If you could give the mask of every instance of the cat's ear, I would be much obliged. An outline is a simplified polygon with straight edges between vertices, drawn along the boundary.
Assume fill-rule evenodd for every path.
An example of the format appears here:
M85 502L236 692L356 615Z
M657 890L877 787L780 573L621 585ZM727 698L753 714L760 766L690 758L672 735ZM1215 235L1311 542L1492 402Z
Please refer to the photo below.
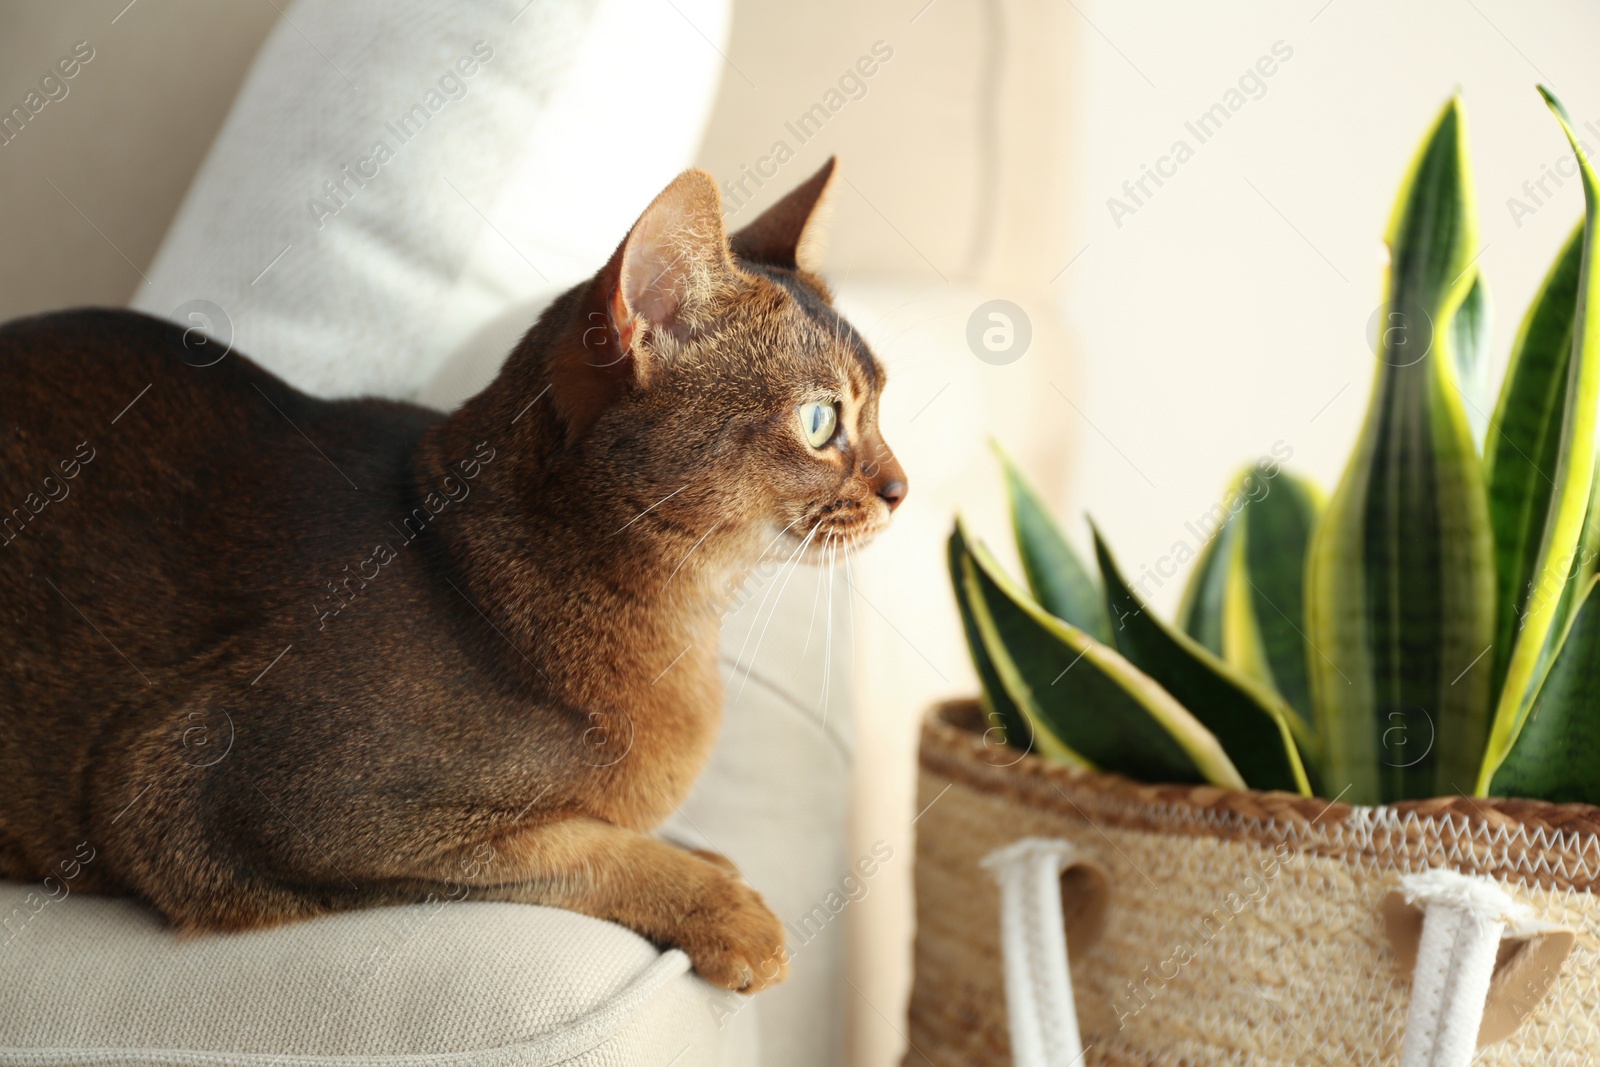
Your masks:
M824 251L822 237L836 171L836 158L831 157L815 174L782 198L755 220L732 236L730 242L734 253L749 261L815 273L820 271Z
M670 333L682 341L692 330L696 311L724 282L733 267L723 224L720 195L713 179L704 170L690 169L681 174L645 209L603 274L609 316L621 354L628 357L637 381L647 381L652 370L636 342L645 330Z
M704 312L735 270L722 221L720 194L711 176L700 170L687 170L674 179L645 210L586 293L574 347L560 349L551 366L552 401L562 417L569 443L581 439L603 412L624 390L649 384L661 360L705 322Z

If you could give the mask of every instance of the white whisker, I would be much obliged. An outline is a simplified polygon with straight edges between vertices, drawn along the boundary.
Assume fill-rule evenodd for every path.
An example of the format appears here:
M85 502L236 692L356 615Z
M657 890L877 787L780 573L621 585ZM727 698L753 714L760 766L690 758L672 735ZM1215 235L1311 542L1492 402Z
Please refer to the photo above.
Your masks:
M688 487L688 483L684 483L686 484L667 494L655 503L648 507L615 531L613 535L621 532L667 500L676 495L684 489Z
M754 663L759 654L765 634L781 604L783 594L789 581L799 566L806 548L820 527L820 518L801 542L796 552L792 555L788 573L778 591L749 660L746 666L745 677L735 696L735 704L739 700L753 670ZM759 620L759 608L757 614Z
M827 573L828 597L824 645L823 682L819 708L822 714L822 726L826 725L828 713L828 701L831 690L832 627L834 588L834 571L831 550L835 534L830 531L824 547L824 554L828 556Z
M738 653L734 659L733 670L737 671L743 659L744 652L749 643L750 636L755 627L755 623L759 621L762 610L771 596L776 583L774 575L774 581L768 583L766 591L758 605L754 618ZM804 548L809 539L809 533L807 538L802 540L793 552L785 559L784 564L780 564L780 575L783 566L796 557ZM746 678L748 679L749 669L746 670ZM815 525L811 532L815 533ZM791 527L795 524L791 523Z
M667 587L687 560L713 531L721 524L721 520L717 520L706 532L690 549L677 565L663 584L662 589Z
M766 552L770 550L785 533L801 520L798 517L778 532L767 545L763 547L758 557L758 561L765 558Z
M817 613L817 609L821 599L822 582L825 572L819 560L817 570L817 585L814 594L813 606L808 625L806 637L800 657L802 661L808 651Z
M850 559L851 551L849 544L845 543L843 547L845 557L847 590L849 594L846 599L849 606L850 628L850 677L854 681L855 655L857 630L854 609L855 589Z

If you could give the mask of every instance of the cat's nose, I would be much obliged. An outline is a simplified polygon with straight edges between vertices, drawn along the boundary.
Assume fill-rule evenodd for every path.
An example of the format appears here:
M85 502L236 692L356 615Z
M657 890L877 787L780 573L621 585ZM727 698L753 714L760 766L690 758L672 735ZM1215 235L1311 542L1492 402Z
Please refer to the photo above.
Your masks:
M908 494L908 482L903 469L890 451L885 447L878 452L874 462L871 466L871 485L876 495L886 503L892 513Z
M868 438L865 449L867 462L862 466L862 473L867 476L872 491L887 504L892 513L904 499L908 491L908 482L904 470L892 452L882 440L874 435Z

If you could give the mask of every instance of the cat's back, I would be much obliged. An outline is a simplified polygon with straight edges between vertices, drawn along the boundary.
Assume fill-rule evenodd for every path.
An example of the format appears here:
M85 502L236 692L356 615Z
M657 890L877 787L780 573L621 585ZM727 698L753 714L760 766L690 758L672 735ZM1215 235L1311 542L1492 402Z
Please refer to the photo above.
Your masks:
M80 447L100 453L115 438L121 448L157 455L181 447L182 442L224 426L253 376L272 390L272 377L227 352L226 347L196 331L130 311L109 309L77 309L13 320L0 328L0 485L23 496L45 490L44 478L63 479L62 461ZM0 498L0 512L9 513L21 502Z
M203 332L123 309L84 308L26 317L0 325L0 463L24 461L45 435L77 436L77 440L107 435L130 418L145 424L140 432L144 448L159 448L163 439L228 420L227 401L254 388L280 402L292 389Z
M286 481L316 493L324 480L352 486L355 480L330 458L336 451L373 482L389 478L395 455L441 415L407 404L372 399L327 401L302 393L225 344L195 329L127 310L90 308L45 314L0 324L0 472L14 478L33 470L41 477L61 478L59 457L81 446L109 456L114 466L127 466L137 485L146 476L162 480L166 496L181 496L200 479L219 477L245 480L240 489L253 492L269 488L254 480L261 471L278 471ZM210 482L202 492L221 495L229 487ZM10 509L0 497L0 513Z
M185 664L322 584L317 575L391 517L406 514L409 448L438 415L412 406L380 401L326 401L301 393L241 355L168 322L121 310L77 310L22 319L0 326L0 698L20 698L16 686L35 691L82 683L82 666L94 654L131 675Z

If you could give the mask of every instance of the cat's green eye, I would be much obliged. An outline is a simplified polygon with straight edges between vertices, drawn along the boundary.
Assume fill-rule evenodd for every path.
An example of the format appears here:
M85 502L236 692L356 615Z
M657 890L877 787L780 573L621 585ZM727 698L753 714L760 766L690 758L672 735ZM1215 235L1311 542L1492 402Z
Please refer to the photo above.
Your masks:
M838 424L838 415L834 405L817 402L808 402L800 406L798 413L803 433L812 448L821 449L832 439Z

